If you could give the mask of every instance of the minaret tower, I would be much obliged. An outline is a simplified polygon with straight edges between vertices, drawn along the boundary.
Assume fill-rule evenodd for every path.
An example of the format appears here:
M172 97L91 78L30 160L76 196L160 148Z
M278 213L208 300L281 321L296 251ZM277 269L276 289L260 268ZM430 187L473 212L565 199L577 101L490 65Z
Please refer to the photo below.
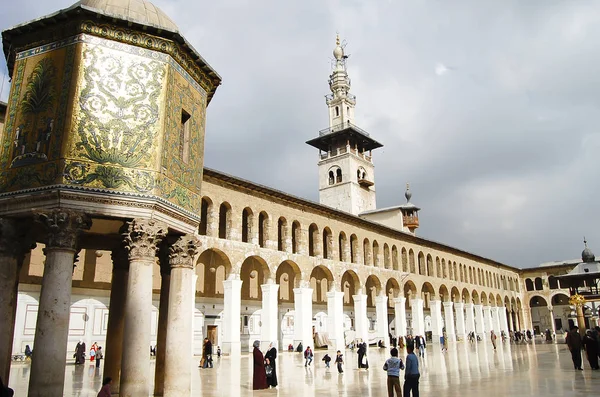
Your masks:
M354 110L356 102L356 97L350 93L351 83L347 73L346 62L348 56L345 54L338 35L336 39L336 45L333 51L335 62L332 73L329 78L330 94L325 97L329 112L329 127L319 131L319 136L307 142L311 146L319 149L319 181L320 203L355 215L376 209L376 198L374 180L374 166L372 160L372 150L384 146L371 138L369 134L354 124Z

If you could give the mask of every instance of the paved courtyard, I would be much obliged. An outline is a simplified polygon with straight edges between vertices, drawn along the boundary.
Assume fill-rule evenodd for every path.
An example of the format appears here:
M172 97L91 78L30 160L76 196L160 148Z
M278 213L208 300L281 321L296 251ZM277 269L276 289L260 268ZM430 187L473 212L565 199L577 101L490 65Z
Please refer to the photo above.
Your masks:
M427 349L426 358L420 361L421 375L420 389L423 395L468 396L597 396L600 389L600 371L590 371L584 356L584 371L574 371L565 344L499 345L496 353L487 342L471 345L460 342L443 354L436 345ZM339 375L335 368L327 369L320 360L326 352L316 351L312 368L305 368L300 353L281 353L278 358L279 386L277 390L254 391L255 396L386 396L385 372L381 368L387 356L387 349L371 348L368 353L370 370L357 370L356 353L348 350L345 355L346 361L344 374ZM193 396L246 396L252 394L252 378L251 355L244 354L234 359L229 357L215 358L215 368L202 370L194 367ZM95 397L101 385L102 372L87 364L83 366L67 365L66 370L66 381L65 396ZM16 391L16 396L26 396L30 364L15 363L11 371L11 385Z

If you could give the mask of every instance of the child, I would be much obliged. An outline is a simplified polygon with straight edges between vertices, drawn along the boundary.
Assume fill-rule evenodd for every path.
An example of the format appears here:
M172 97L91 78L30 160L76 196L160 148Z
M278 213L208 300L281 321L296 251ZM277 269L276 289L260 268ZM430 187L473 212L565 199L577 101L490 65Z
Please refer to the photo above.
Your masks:
M219 359L221 356L221 350L219 345L217 348L217 355Z
M100 368L100 363L103 358L102 349L103 348L99 347L98 348L95 355L96 364L96 368Z
M314 355L309 345L304 352L305 364L305 368L308 364L309 367L311 363L312 363Z
M400 370L404 370L404 365L401 359L398 358L398 351L396 348L392 348L390 354L391 352L391 357L385 363L382 370L387 371L388 376L387 379L387 384L388 396L393 397L394 395L394 389L397 396L402 397L402 392L401 392L399 376Z
M338 349L335 363L337 364L337 368L339 373L343 373L343 367L342 369L343 360L343 356L339 350Z
M326 368L330 368L330 365L331 357L327 354L326 353L322 360L323 361L325 362Z
M413 396L419 396L418 386L418 382L420 377L418 366L418 359L414 352L414 345L410 343L407 347L407 352L405 372L405 381L403 391L403 397L409 397L412 389Z

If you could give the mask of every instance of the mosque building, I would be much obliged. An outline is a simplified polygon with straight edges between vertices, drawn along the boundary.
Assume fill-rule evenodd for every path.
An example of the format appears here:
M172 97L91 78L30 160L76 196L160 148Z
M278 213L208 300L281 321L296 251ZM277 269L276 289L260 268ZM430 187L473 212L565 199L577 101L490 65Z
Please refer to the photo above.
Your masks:
M326 99L330 125L306 143L319 150L319 203L204 167L204 130L207 108L222 79L182 35L174 21L147 0L81 0L68 8L2 32L3 46L12 83L8 103L0 105L0 314L0 376L7 380L12 356L21 354L28 344L45 361L32 361L29 396L62 396L65 360L71 360L77 342L105 346L104 374L113 378L113 391L125 396L150 395L180 396L191 395L191 354L200 354L205 336L229 355L251 350L253 340L278 343L280 349L299 344L341 350L353 340L389 343L389 336L425 335L437 344L444 329L450 341L462 340L472 331L484 338L491 332L536 328L565 328L570 317L563 309L568 292L552 281L552 276L569 272L574 263L524 270L416 235L419 210L407 185L404 204L382 209L376 207L374 151L383 146L357 124L345 52L338 37L333 52L335 60ZM149 347L157 346L155 374L150 374Z

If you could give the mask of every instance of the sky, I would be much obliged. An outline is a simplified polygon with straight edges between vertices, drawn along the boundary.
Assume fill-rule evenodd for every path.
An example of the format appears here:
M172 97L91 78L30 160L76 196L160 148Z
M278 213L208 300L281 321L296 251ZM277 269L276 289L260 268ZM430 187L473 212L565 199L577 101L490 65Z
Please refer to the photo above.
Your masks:
M357 98L355 122L385 146L373 152L378 208L404 203L405 183L410 182L413 203L421 207L418 235L517 267L533 267L545 262L579 258L585 236L592 251L600 252L599 210L600 86L600 2L583 0L575 2L546 0L511 1L359 0L225 0L219 1L159 0L153 1L175 21L186 38L224 79L207 110L205 166L318 202L317 150L304 143L329 124L325 101L336 33L345 41L352 92ZM1 0L0 31L71 5L72 0ZM9 96L6 63L0 62L1 101Z

